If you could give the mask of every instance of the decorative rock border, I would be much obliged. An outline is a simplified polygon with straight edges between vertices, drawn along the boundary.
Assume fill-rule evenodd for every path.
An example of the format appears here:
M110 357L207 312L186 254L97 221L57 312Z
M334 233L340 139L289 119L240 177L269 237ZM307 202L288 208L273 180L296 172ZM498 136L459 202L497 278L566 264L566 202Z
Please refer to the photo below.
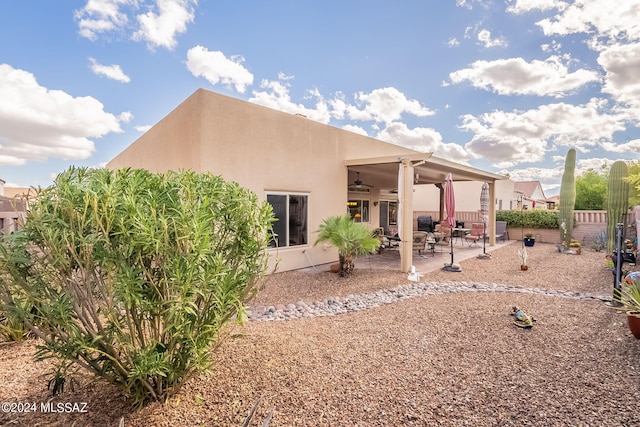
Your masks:
M443 283L425 282L398 286L391 289L356 295L348 295L344 297L331 297L311 303L300 301L294 304L283 305L247 307L248 321L267 321L290 320L319 316L329 316L363 310L425 295L434 295L461 292L506 292L525 293L583 300L589 300L612 301L610 296L572 291L550 290L535 288L526 288L488 283L450 282Z

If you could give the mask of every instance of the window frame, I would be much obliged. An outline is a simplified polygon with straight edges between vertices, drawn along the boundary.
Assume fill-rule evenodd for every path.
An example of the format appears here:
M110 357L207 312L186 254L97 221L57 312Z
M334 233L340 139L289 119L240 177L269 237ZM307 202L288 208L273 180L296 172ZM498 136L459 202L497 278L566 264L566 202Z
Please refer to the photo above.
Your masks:
M265 201L273 206L273 205L269 200L269 196L286 196L285 207L285 216L287 220L285 227L285 233L284 244L282 244L282 236L278 235L271 240L267 249L268 250L288 249L309 246L309 213L310 193L306 192L286 191L265 191ZM306 201L305 213L303 232L304 243L295 244L291 244L291 236L292 232L291 227L291 214L290 209L292 196L305 197ZM274 235L275 233L277 221L274 225Z
M366 198L349 198L347 202L347 211L350 215L352 220L357 223L367 224L371 222L371 208L370 210L371 203L370 199ZM356 209L355 215L352 208ZM359 212L360 217L356 216ZM356 205L352 205L353 202ZM363 205L366 203L366 207Z

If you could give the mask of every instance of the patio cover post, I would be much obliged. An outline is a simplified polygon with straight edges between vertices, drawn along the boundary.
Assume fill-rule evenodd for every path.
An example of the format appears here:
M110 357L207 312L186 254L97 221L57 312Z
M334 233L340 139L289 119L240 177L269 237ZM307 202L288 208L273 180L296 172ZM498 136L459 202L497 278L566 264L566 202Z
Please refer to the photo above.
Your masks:
M400 252L401 260L401 271L404 273L410 272L413 259L413 196L414 174L414 165L411 159L403 158L401 162L401 180L402 186L400 205L401 203L401 218L398 219L402 222L400 228L401 236Z
M490 225L489 234L489 245L493 247L496 243L496 208L495 203L496 199L495 190L495 180L493 180L488 182L489 188L489 201L490 199L489 208L489 214L488 221Z
M439 189L439 212L438 221L441 222L444 220L444 187L442 183L435 183L437 184L433 184Z

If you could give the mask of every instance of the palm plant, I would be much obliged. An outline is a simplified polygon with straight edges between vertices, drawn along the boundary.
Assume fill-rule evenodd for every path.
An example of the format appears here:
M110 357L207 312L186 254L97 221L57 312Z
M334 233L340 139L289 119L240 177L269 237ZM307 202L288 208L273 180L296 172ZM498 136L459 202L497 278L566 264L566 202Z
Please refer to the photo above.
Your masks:
M354 256L369 253L374 253L380 244L380 240L372 235L372 234L364 225L353 222L349 214L340 216L334 216L325 218L317 231L319 234L315 244L323 242L327 242L338 249L340 267L339 274L342 278L350 276L354 268Z

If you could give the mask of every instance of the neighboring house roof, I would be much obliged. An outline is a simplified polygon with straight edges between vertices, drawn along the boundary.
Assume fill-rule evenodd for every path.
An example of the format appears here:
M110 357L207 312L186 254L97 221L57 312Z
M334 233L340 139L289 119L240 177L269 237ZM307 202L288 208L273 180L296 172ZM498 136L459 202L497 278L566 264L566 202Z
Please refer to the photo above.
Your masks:
M522 181L520 182L514 182L514 191L521 193L526 197L538 200L542 199L546 199L540 181Z
M0 212L26 212L26 205L24 200L12 198L10 197L0 196Z

